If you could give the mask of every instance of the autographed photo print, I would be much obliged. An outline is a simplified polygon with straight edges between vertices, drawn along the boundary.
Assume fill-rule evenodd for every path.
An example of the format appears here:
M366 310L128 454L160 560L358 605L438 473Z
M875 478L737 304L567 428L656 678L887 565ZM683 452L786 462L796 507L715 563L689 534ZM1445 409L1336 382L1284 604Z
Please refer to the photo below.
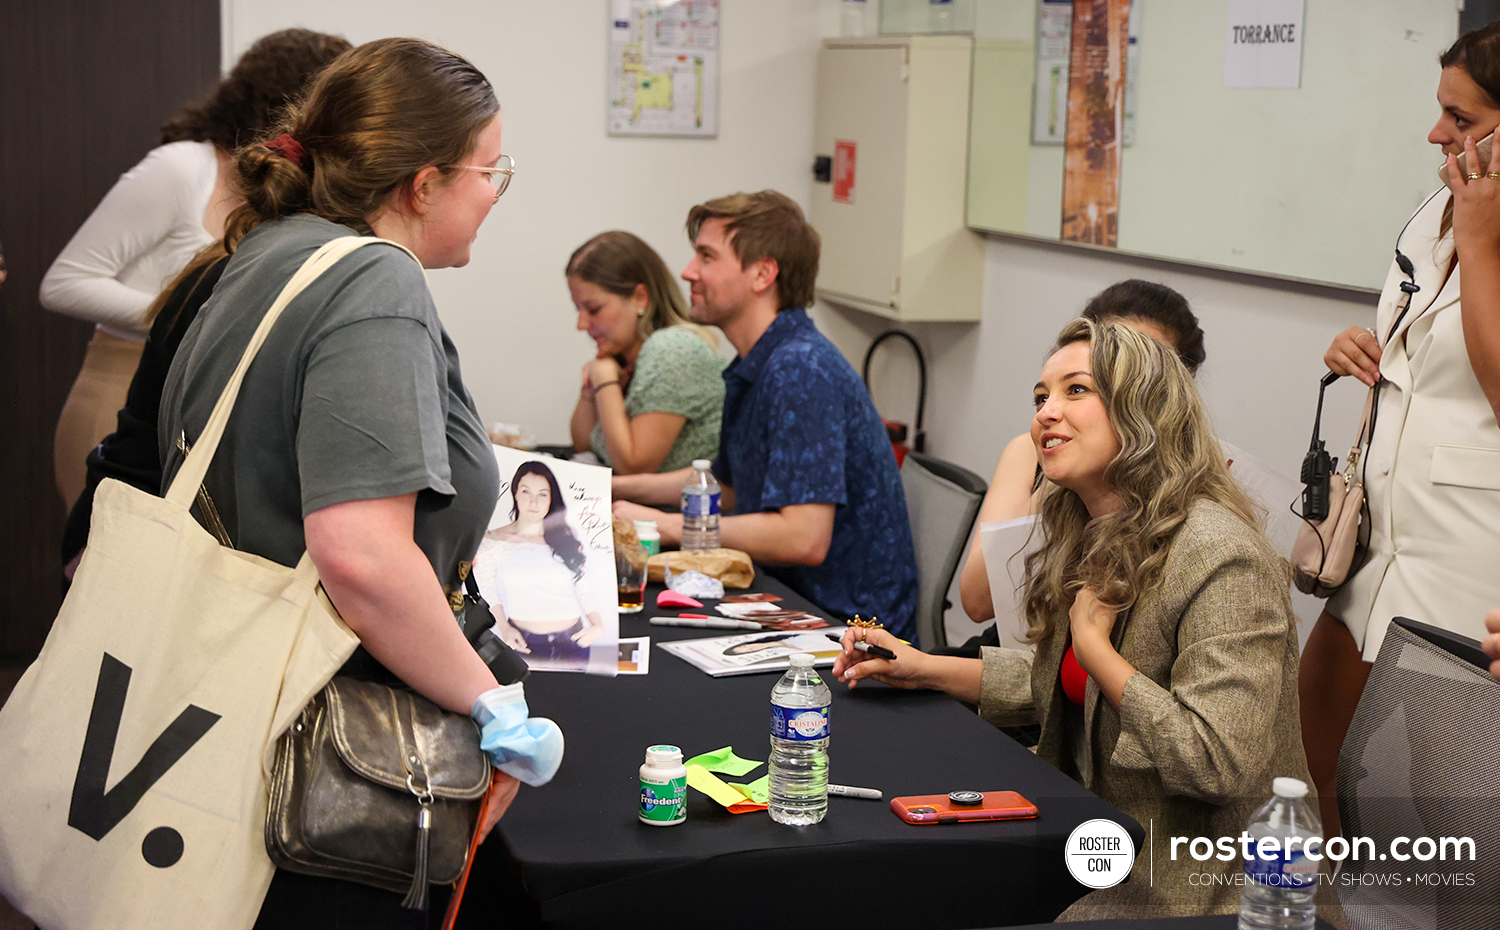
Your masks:
M542 457L520 450L498 446L494 449L500 472L499 498L487 532L475 556L474 576L494 615L496 634L515 649L533 670L586 672L611 676L617 673L618 609L613 551L609 469Z

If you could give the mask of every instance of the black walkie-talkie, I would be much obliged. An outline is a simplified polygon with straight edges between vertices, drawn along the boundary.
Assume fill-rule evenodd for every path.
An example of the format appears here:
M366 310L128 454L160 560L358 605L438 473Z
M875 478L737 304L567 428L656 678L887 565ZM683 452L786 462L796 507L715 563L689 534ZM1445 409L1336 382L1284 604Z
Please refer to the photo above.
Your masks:
M1325 388L1341 376L1330 371L1320 381L1317 410L1310 446L1301 467L1301 481L1305 486L1302 498L1303 518L1310 521L1319 521L1327 518L1329 511L1329 498L1331 479L1337 468L1337 460L1327 453L1324 442L1319 437L1322 408Z

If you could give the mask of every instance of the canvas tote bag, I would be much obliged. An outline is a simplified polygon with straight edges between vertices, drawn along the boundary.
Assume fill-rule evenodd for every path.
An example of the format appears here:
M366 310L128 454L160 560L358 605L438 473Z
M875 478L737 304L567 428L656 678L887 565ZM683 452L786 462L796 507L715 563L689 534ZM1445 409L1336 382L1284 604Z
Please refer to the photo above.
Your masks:
M0 891L43 930L228 929L252 927L274 872L263 841L269 758L273 743L351 654L358 642L320 590L316 570L305 553L295 569L222 546L188 512L221 438L246 370L285 305L346 253L380 239L343 237L325 245L294 275L260 324L201 435L163 499L109 479L98 488L87 550L45 645L0 712Z

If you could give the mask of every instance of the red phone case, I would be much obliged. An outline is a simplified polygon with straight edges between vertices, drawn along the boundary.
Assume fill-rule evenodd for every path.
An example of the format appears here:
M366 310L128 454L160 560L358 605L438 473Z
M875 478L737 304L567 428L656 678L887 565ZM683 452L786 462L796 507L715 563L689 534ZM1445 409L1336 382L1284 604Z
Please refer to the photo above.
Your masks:
M918 825L945 823L958 823L1033 818L1037 816L1037 807L1015 791L984 791L981 803L974 805L955 805L947 794L897 797L892 799L891 808L896 815L907 822Z

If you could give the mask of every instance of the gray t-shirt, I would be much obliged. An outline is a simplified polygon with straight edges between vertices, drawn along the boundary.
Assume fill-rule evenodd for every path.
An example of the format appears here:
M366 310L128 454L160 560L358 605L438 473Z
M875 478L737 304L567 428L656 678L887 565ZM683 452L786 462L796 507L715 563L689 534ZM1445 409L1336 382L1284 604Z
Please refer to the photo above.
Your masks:
M419 264L397 248L372 243L343 258L291 302L273 328L249 370L205 485L233 547L287 565L296 564L306 549L302 518L311 512L338 503L418 493L414 536L445 588L456 592L498 499L498 471L489 440L461 378L457 353L438 317ZM257 325L294 272L324 243L354 231L308 214L267 223L245 235L210 299L183 339L163 390L159 434L166 489L184 458L176 446L180 432L195 442ZM194 510L201 524L210 525L199 507Z

